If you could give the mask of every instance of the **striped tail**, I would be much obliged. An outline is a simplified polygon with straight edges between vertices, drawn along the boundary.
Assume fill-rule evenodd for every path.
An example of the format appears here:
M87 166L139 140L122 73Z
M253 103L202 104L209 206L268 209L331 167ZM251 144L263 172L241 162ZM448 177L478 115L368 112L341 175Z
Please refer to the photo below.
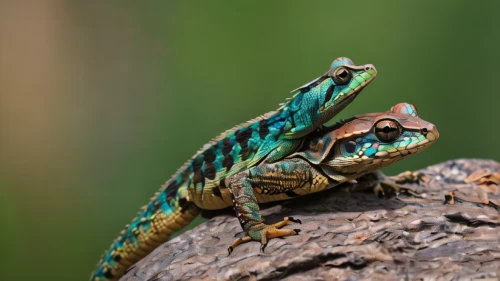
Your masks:
M145 206L141 210L138 215L126 229L121 232L119 237L115 240L108 251L104 255L98 264L98 269L91 275L91 281L112 281L117 280L124 275L125 271L132 265L144 257L161 244L168 240L170 235L186 226L200 213L200 209L190 202L186 202L186 198L181 198L178 192L174 202L167 203L167 193L169 188L165 188Z

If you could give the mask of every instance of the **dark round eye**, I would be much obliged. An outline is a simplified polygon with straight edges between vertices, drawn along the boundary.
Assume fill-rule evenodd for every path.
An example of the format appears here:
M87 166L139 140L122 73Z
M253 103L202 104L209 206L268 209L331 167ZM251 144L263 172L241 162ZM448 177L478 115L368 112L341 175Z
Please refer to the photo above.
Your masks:
M351 71L343 67L338 67L334 72L332 77L334 81L337 85L342 85L348 83L351 78Z
M345 146L345 150L349 153L354 153L356 150L356 142L352 141L348 141L344 146Z
M374 131L375 135L380 141L385 142L390 142L394 141L399 138L399 137L402 133L402 131L401 127L398 123L391 120L381 120L376 123L374 127Z

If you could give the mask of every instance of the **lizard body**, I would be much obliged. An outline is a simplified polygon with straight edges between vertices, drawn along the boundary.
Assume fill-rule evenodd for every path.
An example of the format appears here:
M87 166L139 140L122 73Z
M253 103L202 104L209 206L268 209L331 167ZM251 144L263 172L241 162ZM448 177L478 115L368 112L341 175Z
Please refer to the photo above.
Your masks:
M224 132L207 144L185 163L151 200L147 205L142 208L132 222L120 234L100 261L97 269L90 279L94 281L115 280L121 277L127 268L146 255L159 245L167 240L170 235L184 227L196 217L202 209L219 209L232 206L234 197L227 184L228 178L235 179L239 177L240 173L262 163L273 163L296 151L308 134L316 130L351 102L361 91L368 84L374 79L377 73L373 65L355 66L349 58L339 58L334 60L328 72L309 83L293 91L294 96L277 110L258 117Z
M328 189L352 180L359 181L354 188L374 187L376 191L379 185L388 184L379 170L428 147L438 139L439 133L434 125L417 117L415 106L405 103L400 103L383 113L375 113L360 115L330 127L319 130L310 134L296 151L279 161L272 163L265 162L226 179L226 184L231 191L234 206L240 223L245 232L246 236L237 239L228 250L230 255L236 245L251 241L261 241L261 251L266 247L268 239L298 234L300 229L280 229L284 226L300 221L289 217L273 225L265 225L260 215L258 203L283 200Z

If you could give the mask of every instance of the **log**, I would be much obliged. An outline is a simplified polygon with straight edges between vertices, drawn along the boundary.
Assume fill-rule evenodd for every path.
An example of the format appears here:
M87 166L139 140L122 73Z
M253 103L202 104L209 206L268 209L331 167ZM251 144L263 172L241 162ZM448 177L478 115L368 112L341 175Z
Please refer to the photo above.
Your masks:
M130 268L125 276L120 279L129 281L184 280L401 280L459 280L483 279L497 280L500 276L500 197L497 177L500 172L500 163L493 160L459 159L437 164L418 171L428 180L419 183L407 184L398 196L390 199L379 198L372 193L349 192L349 185L266 206L261 210L267 223L279 221L285 216L292 216L301 220L302 224L287 226L301 229L300 235L278 239L271 239L264 253L260 253L260 243L254 242L239 245L229 257L227 249L241 229L232 209L204 214L212 219L163 244L146 257Z

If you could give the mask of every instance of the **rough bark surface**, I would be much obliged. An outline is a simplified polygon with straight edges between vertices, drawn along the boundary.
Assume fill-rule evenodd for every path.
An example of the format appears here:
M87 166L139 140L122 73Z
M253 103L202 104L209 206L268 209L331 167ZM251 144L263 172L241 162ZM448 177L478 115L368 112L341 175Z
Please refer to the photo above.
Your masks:
M488 168L491 173L500 173L500 163L492 160L461 159L449 161L420 170L429 180L418 184L405 185L408 189L392 199L381 199L371 193L349 192L347 187L322 192L275 204L262 211L267 223L281 220L285 215L301 219L302 223L287 227L301 228L300 235L270 240L264 254L259 252L260 243L252 242L236 247L233 253L228 257L227 248L232 243L235 234L241 231L240 225L231 210L218 214L205 223L165 243L131 268L121 280L133 281L144 280L373 280L463 280L482 279L497 280L500 276L500 195L494 181L480 187L477 182L465 183L464 179L475 171ZM456 198L450 202L450 192L454 192Z

